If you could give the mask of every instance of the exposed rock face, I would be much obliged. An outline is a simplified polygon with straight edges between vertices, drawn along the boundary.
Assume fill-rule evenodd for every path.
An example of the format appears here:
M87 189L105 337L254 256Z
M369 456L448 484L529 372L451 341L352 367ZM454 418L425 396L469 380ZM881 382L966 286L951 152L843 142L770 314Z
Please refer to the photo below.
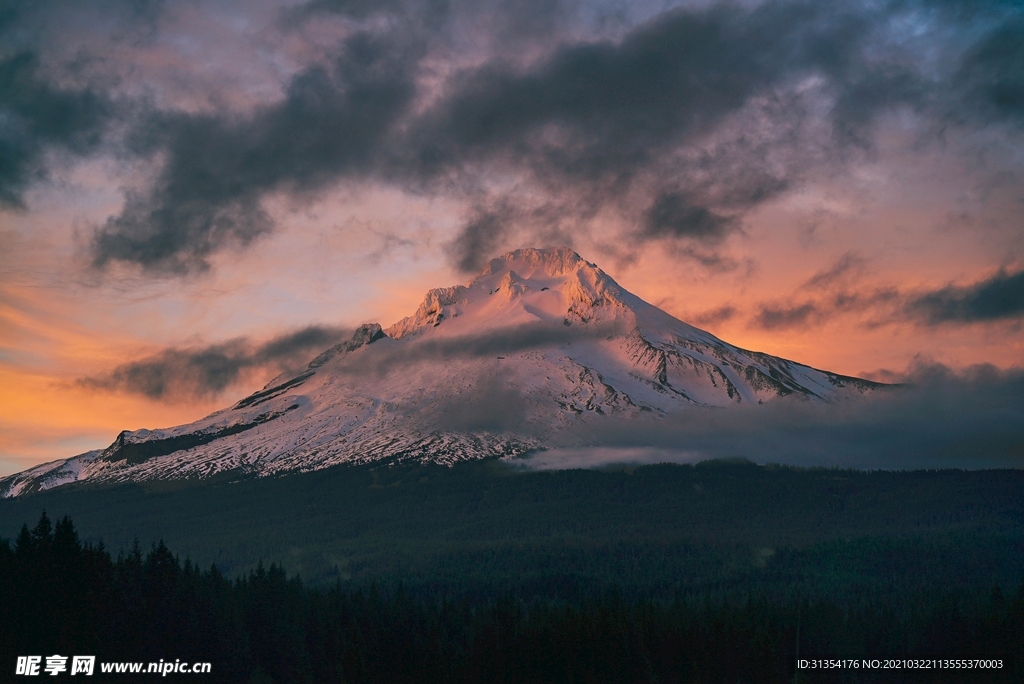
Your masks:
M0 495L11 496L81 480L114 481L203 476L233 470L263 474L320 469L336 464L410 459L446 463L485 457L514 457L548 445L553 436L595 424L609 416L662 415L704 407L755 405L793 394L818 402L837 402L877 387L874 383L822 371L769 355L740 349L674 318L623 289L598 267L567 248L517 250L492 260L471 283L430 290L415 313L386 329L370 323L313 359L301 374L280 377L233 406L190 424L168 429L122 432L110 447L35 468L0 481Z
M361 347L372 343L386 336L378 323L360 325L350 340L338 344L322 353L307 365L310 370L318 368L339 354L350 353Z

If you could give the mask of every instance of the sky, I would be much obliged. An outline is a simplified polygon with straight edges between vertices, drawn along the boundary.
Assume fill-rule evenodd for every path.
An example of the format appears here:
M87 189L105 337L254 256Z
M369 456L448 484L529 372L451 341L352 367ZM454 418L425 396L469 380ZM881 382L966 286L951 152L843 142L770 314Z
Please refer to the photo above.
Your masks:
M850 2L628 2L612 0L347 0L271 1L0 0L0 475L110 444L120 430L188 423L255 390L278 373L304 363L363 322L390 324L413 312L429 288L467 282L487 259L518 247L570 246L640 297L732 343L835 372L897 382L928 371L968 382L992 376L1019 386L1024 345L1024 8L1011 0L906 0Z

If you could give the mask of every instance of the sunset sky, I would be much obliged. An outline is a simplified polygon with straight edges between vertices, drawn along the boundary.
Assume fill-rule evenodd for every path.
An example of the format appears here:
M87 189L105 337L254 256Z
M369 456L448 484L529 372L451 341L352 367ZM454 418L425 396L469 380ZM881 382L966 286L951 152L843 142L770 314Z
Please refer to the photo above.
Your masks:
M192 2L0 0L0 475L110 444L121 429L164 427L194 420L251 392L284 369L303 364L361 322L390 324L414 311L427 289L468 281L486 259L518 247L568 245L643 299L740 347L764 351L835 372L895 382L923 364L943 364L957 374L983 363L1014 371L1024 362L1024 11L1014 0L687 3L604 0L349 0Z

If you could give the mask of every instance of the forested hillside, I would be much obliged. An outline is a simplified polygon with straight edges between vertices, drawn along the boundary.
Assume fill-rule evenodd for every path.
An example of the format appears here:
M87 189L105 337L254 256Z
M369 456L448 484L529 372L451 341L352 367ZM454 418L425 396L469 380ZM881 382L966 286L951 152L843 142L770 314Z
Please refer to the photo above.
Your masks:
M17 656L28 654L90 654L100 662L177 660L212 663L210 682L418 682L792 682L798 647L802 657L999 658L1004 667L986 671L930 670L897 673L866 669L799 672L801 682L911 682L1020 681L1024 634L1024 587L1005 595L996 588L985 601L969 607L938 590L922 598L908 614L901 616L879 605L845 609L827 601L767 600L753 592L744 602L627 600L616 590L570 601L525 599L514 592L482 601L417 599L401 588L346 591L340 586L312 590L277 566L257 569L232 581L214 567L205 570L180 560L161 542L144 554L137 546L113 559L104 548L81 544L72 522L65 517L55 525L44 515L31 531L25 526L14 542L0 541L0 660L8 677Z
M1020 471L951 471L872 472L709 463L693 466L665 465L603 471L517 472L495 461L454 466L348 467L280 478L106 487L69 486L47 493L0 501L0 535L14 539L23 523L37 520L44 509L55 519L70 514L85 541L102 542L115 554L129 550L137 537L144 545L162 539L177 553L205 568L214 562L229 578L275 562L313 586L365 589L373 581L426 597L493 598L510 590L528 598L574 599L616 588L630 598L742 598L752 591L774 599L827 600L853 606L874 602L905 610L917 594L944 590L984 601L994 585L1018 587L1024 570L1024 474Z

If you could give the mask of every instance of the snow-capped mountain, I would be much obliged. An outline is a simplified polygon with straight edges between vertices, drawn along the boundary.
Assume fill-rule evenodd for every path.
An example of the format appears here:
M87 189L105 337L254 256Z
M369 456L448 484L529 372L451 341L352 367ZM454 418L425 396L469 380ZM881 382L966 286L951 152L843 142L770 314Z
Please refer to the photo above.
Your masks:
M515 457L550 446L555 437L569 433L587 435L586 428L614 416L642 415L665 418L695 408L758 404L793 394L818 402L837 402L875 387L875 383L822 371L766 354L742 350L677 319L624 290L602 270L567 248L518 250L493 260L469 284L430 290L416 313L383 330L379 324L362 325L351 338L317 355L302 373L277 377L263 389L227 408L190 424L166 429L123 431L109 447L43 465L0 480L0 496L14 496L80 480L107 481L205 477L228 470L264 474L321 469L335 464L409 459L445 463L488 457Z

